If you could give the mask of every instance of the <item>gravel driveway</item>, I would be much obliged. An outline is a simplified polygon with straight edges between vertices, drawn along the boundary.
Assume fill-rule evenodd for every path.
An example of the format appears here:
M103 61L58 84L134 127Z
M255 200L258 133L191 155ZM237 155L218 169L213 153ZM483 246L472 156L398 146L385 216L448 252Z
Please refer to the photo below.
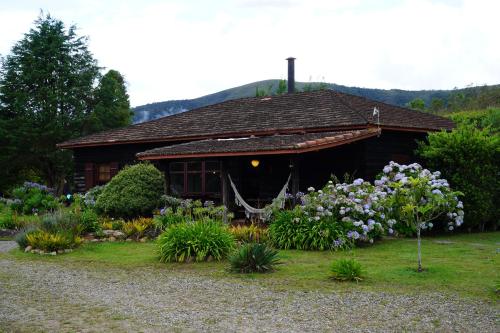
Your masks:
M38 331L65 332L71 331L86 332L116 331L121 332L278 332L423 331L498 332L498 307L485 303L448 298L437 294L418 296L407 296L378 293L336 293L288 291L282 292L266 288L255 282L238 282L198 276L191 272L177 272L156 268L132 268L128 269L95 265L90 263L84 267L80 265L55 263L44 261L20 261L3 258L0 262L0 327L8 331L34 332Z

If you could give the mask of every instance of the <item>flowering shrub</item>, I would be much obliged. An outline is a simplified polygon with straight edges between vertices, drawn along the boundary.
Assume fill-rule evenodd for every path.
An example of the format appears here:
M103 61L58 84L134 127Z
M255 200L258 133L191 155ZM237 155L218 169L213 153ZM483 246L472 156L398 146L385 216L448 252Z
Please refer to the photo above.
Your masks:
M372 184L361 179L356 179L350 183L335 183L331 181L322 189L317 191L313 188L308 188L308 194L299 194L300 204L292 210L275 210L269 232L273 244L280 248L292 248L310 250L318 250L346 248L362 242L371 242L385 234L392 234L396 231L409 234L414 230L419 233L421 229L432 228L434 219L445 218L449 220L447 224L449 231L463 223L463 206L457 197L460 193L451 191L446 180L440 178L440 172L433 173L416 163L406 166L392 162L383 168L383 174Z
M449 186L448 182L440 177L439 170L433 173L416 163L409 165L400 165L394 162L392 162L383 169L384 176L380 177L376 182L377 186L387 191L388 195L386 203L388 210L388 214L400 223L410 226L416 230L418 242L418 272L422 271L421 258L421 245L420 238L421 230L429 229L433 227L433 221L439 218L445 217L448 221L447 226L450 231L463 224L464 213L463 208L463 203L457 199L461 193L452 191Z
M58 202L53 194L53 190L44 185L31 182L25 182L22 186L17 188L12 191L13 199L9 202L11 208L18 213L33 214L50 210L55 210L58 206Z
M96 205L96 201L98 197L103 191L105 186L99 186L99 185L92 188L83 195L83 204L87 207L93 207Z

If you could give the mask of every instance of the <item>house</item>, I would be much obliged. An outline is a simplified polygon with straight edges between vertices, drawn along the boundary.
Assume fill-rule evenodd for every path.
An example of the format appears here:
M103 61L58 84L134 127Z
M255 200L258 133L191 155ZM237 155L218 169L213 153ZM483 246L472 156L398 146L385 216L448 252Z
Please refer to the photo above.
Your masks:
M429 131L450 130L454 125L449 119L331 90L321 90L309 92L294 92L293 67L293 58L289 58L289 93L283 95L237 99L195 109L186 112L123 128L98 133L61 143L60 148L73 150L75 166L75 183L77 191L85 191L97 185L106 183L120 168L137 161L150 161L165 173L168 193L180 196L213 200L228 205L234 201L229 181L230 177L246 201L254 207L261 207L273 199L290 176L289 192L305 191L309 186L322 187L333 174L341 178L345 173L367 179L373 179L386 163L392 160L403 163L412 161L417 140L424 139Z

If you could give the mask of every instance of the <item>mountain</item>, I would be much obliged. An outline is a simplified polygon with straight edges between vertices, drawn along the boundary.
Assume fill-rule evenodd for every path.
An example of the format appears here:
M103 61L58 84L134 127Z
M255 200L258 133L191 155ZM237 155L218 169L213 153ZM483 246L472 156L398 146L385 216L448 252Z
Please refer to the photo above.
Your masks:
M275 93L278 88L279 80L264 80L225 90L215 93L193 99L179 100L172 100L147 104L133 108L134 115L133 122L138 123L155 119L165 116L182 112L196 108L221 102L228 100L246 97L252 97L256 95L256 89L262 90L269 94ZM426 106L430 105L432 99L437 98L442 100L446 103L451 94L461 92L465 94L474 90L481 89L481 87L471 87L462 89L446 90L425 90L413 91L394 89L387 90L383 89L362 88L358 87L351 87L330 83L312 83L296 82L296 89L300 91L307 89L313 89L321 86L325 88L360 96L394 105L404 106L409 102L416 98L420 98L424 100Z

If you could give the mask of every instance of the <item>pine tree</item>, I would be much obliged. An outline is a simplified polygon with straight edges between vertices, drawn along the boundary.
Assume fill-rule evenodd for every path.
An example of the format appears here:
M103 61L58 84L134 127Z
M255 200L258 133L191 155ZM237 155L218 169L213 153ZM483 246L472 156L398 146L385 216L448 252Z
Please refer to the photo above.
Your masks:
M86 38L77 36L75 25L66 29L63 22L42 13L35 22L35 26L13 47L11 54L3 59L0 71L0 170L0 191L4 190L20 177L21 171L34 170L51 186L59 186L62 180L71 170L71 152L57 150L55 144L80 135L84 124L92 112L94 87L100 75L97 63L88 49Z

